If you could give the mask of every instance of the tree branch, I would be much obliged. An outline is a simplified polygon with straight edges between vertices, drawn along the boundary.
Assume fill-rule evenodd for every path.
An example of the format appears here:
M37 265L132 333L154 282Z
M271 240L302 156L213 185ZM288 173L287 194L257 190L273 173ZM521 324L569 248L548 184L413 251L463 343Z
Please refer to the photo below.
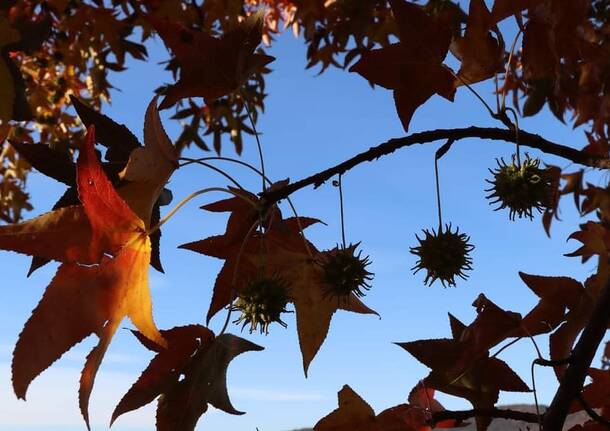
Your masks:
M362 163L375 160L383 156L388 155L399 149L413 145L430 143L441 140L459 140L467 138L474 138L485 139L515 143L516 139L515 132L508 129L473 127L454 129L440 129L412 134L402 138L395 138L388 141L359 154L335 166L301 180L260 194L271 204L289 196L293 193L310 185L316 188L334 176L344 173ZM588 155L579 150L549 141L538 135L520 130L519 135L519 143L523 146L537 149L547 154L558 156L584 166L599 168L610 168L610 159Z
M444 420L453 419L460 421L479 416L480 417L497 418L517 420L532 423L538 423L539 421L538 415L534 413L522 412L508 409L488 408L484 409L478 409L455 411L445 410L432 413L432 422L435 424Z
M608 280L592 312L589 322L583 331L572 353L570 362L561 380L560 385L544 417L543 429L550 431L561 430L572 402L580 394L591 363L599 346L602 341L610 321L610 282Z

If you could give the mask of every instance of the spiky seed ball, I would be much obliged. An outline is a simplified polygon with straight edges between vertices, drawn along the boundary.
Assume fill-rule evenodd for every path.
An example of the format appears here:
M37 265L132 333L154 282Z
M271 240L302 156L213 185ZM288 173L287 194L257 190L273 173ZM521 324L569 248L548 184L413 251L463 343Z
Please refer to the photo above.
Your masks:
M510 164L506 164L503 159L496 159L498 167L490 171L494 178L486 181L493 186L485 191L490 193L486 198L493 199L490 204L499 204L495 211L505 208L509 208L509 220L514 220L516 215L520 218L525 217L533 219L533 209L542 212L549 206L552 195L552 187L551 180L546 170L539 167L541 160L530 158L528 154L520 167L516 162L514 155Z
M323 251L320 261L323 271L323 280L325 288L324 296L334 296L341 300L347 300L352 293L359 297L365 296L364 291L371 288L370 282L374 275L366 269L371 262L368 256L362 258L362 250L355 254L359 243L356 244L351 244L347 247L342 247L338 246L331 250Z
M246 326L250 324L250 333L259 329L261 334L268 334L268 328L274 322L278 322L281 326L286 327L286 323L281 320L281 313L287 312L286 306L289 301L287 293L289 286L284 280L276 276L271 277L259 277L249 281L247 285L242 290L232 307L232 310L241 312L240 316L233 323L239 324L243 322L242 329Z
M419 258L412 270L416 273L423 269L427 271L424 281L424 285L432 285L436 280L440 280L443 286L455 286L455 277L457 276L465 280L467 276L464 271L472 270L472 258L468 255L475 247L467 242L471 239L465 234L459 232L459 227L452 233L450 224L441 229L437 232L433 229L430 231L423 229L424 237L422 238L416 235L419 245L415 247L410 248L410 252Z

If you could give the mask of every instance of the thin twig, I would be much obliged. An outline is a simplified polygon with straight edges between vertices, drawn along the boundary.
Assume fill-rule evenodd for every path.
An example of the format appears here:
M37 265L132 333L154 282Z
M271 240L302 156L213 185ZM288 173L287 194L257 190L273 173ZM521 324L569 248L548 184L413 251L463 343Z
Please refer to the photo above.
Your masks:
M238 189L244 190L244 189L237 180L236 180L230 175L221 169L208 163L202 161L196 160L190 160L178 166L183 167L193 164L197 164L208 168L217 172L222 175L234 184Z
M186 161L185 165L202 161L210 161L214 160L231 162L245 167L262 176L269 185L274 184L269 178L262 174L260 170L248 163L238 159L216 156L218 157L208 157L196 159L184 158L179 159ZM301 219L292 200L288 197L285 197L295 217L300 232L304 240L306 251L312 260L314 257L308 242L305 238L304 230L302 226ZM323 221L319 222L326 225Z
M265 170L264 158L263 154L262 145L260 141L259 134L256 128L253 116L248 105L248 102L244 96L242 92L240 92L240 96L244 102L244 105L254 133L257 145L259 156L261 168L262 186L262 191L264 192L266 188L265 185L265 177L266 179Z
M185 205L194 198L206 193L218 191L228 193L233 195L246 201L252 205L256 207L256 204L245 197L234 192L232 190L218 187L212 187L196 191L192 193L181 201L173 208L154 226L150 228L147 232L148 235L150 235L156 231L174 215L178 211Z

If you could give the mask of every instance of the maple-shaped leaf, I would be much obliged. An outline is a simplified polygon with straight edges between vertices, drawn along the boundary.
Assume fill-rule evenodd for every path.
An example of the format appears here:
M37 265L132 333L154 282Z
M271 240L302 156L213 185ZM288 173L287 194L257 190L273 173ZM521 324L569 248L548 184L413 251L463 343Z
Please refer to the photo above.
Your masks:
M578 336L589 321L595 302L605 283L599 275L590 276L585 282L581 295L573 295L570 299L568 291L565 296L571 300L567 306L569 310L565 317L565 321L549 336L549 352L551 360L564 360L570 357L574 344ZM558 378L561 378L566 367L566 365L555 366L555 372Z
M482 293L473 303L478 313L476 319L469 325L462 330L459 339L462 344L466 346L462 359L465 365L472 359L473 359L481 352L487 351L507 338L514 332L516 328L520 327L522 319L520 314L504 310L483 295Z
M434 398L435 393L435 389L426 386L423 381L420 381L412 390L409 394L408 399L409 405L416 408L423 409L428 413L433 413L443 411L445 410L441 403ZM453 419L442 420L434 424L434 429L456 428L461 425L459 422Z
M607 229L600 223L592 221L588 221L580 226L581 230L575 232L570 235L568 239L575 239L581 242L583 245L578 249L573 252L565 255L571 257L580 256L584 263L594 255L607 256L608 252L610 249L610 231Z
M261 215L262 205L257 196L247 191L232 189L237 196L204 206L207 211L231 212L225 233L180 246L185 249L226 260L215 281L211 304L207 314L208 321L219 311L230 303L249 282L262 274L269 277L278 277L287 283L289 300L295 305L298 332L305 373L327 335L332 316L337 309L366 314L377 314L367 307L353 294L341 299L327 295L320 262L322 255L302 234L300 230L319 222L315 219L304 217L283 219L280 209L274 206ZM265 232L260 232L256 227L262 224Z
M443 64L451 42L451 28L442 19L428 15L422 7L403 0L391 0L390 2L398 27L400 42L364 53L359 61L350 68L350 72L356 72L372 83L394 91L394 99L398 114L405 130L407 130L415 110L436 93L453 102L455 91L455 79L450 69Z
M280 253L289 263L288 269L281 274L290 282L289 294L294 305L295 309L300 348L302 353L304 371L306 376L311 362L318 352L328 333L333 314L339 309L362 314L378 314L367 306L353 293L343 299L327 294L328 290L325 283L321 266L316 262L315 255L313 261L306 253L294 254Z
M140 340L145 347L157 353L138 379L123 397L113 412L111 424L121 415L127 412L135 410L151 402L164 392L168 385L175 384L193 359L193 355L200 349L207 348L214 338L213 333L203 326L197 325L188 325L160 331L167 343L167 349L163 348L150 340L137 331L133 331L134 335Z
M504 46L499 31L495 38L490 31L493 27L490 13L483 0L471 0L467 25L464 35L455 39L452 43L451 48L452 53L462 62L458 75L462 80L469 84L485 80L492 77L498 72L503 71L504 59Z
M467 399L476 408L491 408L497 403L499 391L509 391L522 392L529 391L528 387L514 371L503 361L494 357L490 357L488 349L510 335L520 321L515 315L500 309L481 295L474 305L484 307L475 321L467 327L454 317L450 319L454 338L423 340L396 344L405 349L419 361L430 368L431 372L422 382L426 388L436 389L442 392ZM477 417L477 429L484 430L490 422L489 418ZM493 328L493 317L498 317L501 323L497 329Z
M445 339L427 340L405 343L396 343L425 365L433 369L423 381L425 386L452 395L467 399L476 408L491 408L497 403L499 391L524 392L529 391L528 387L514 371L502 360L489 357L487 353L473 361L464 369L454 368L462 353L463 346L455 340ZM489 422L489 418L477 418L478 429L484 429Z
M144 223L118 194L102 169L94 149L94 131L91 127L86 141L80 149L77 165L77 185L82 206L64 208L43 216L43 221L58 223L58 215L75 214L82 218L84 212L91 234L85 243L81 235L76 242L70 234L49 230L44 235L55 235L55 243L45 242L35 254L46 258L71 257L70 250L78 256L103 252L101 258L93 266L76 263L63 263L21 332L12 357L13 385L17 397L24 398L30 382L73 346L91 334L99 336L99 342L88 355L81 376L79 394L79 403L85 422L89 425L88 402L97 371L107 348L120 322L127 316L145 336L161 345L166 343L152 320L152 306L148 283L148 268L150 261L150 243ZM31 233L21 240L32 241Z
M161 331L168 344L167 348L158 345L136 332L133 332L145 346L157 353L142 374L117 405L112 417L112 423L122 414L140 408L160 396L157 407L157 431L185 431L194 430L198 420L207 410L209 404L230 414L244 414L235 409L230 401L227 390L226 374L229 364L236 356L249 351L261 351L263 348L249 341L230 334L223 334L216 337L207 328L197 325L192 325Z
M230 212L225 233L220 236L214 236L201 240L181 245L180 247L192 251L225 260L225 263L218 274L214 287L212 299L207 315L207 323L219 311L230 303L232 299L256 273L256 269L251 260L243 256L250 252L258 253L262 250L261 245L264 240L260 234L256 232L256 227L262 222L264 226L267 220L281 220L281 216L278 212L277 207L273 206L261 221L261 216L258 197L252 193L242 190L230 188L236 196L203 206L202 209L213 212Z
M338 401L339 407L316 423L313 431L428 431L432 429L428 426L429 412L423 407L418 405L402 404L385 410L377 416L369 404L364 400L349 386L345 385L338 393Z
M133 150L142 146L132 133L123 125L119 125L109 118L92 109L72 96L71 100L81 118L87 127L92 125L96 127L96 140L108 148L106 158L109 162L103 164L104 172L118 189L119 194L123 195L125 185L118 176L127 164ZM65 184L69 187L52 208L54 210L80 204L76 187L76 165L67 155L52 149L45 145L24 143L10 141L13 146L23 158L27 160L33 167L45 175ZM161 231L157 230L151 236L151 244L152 248L151 265L159 271L164 272L160 259L160 243ZM48 259L34 255L29 271L28 276L47 263ZM151 219L152 224L157 223L160 217L160 202L158 198L152 209L152 214L148 215L145 220ZM166 134L161 130L154 130L153 133ZM162 172L159 179L164 180L164 176ZM127 190L135 186L130 184ZM154 104L154 99L149 108ZM148 127L153 123L151 120Z
M584 288L580 282L568 277L549 277L545 276L531 275L520 272L519 274L524 283L540 298L539 302L524 318L518 332L519 336L533 336L550 332L556 328L565 320L566 310L576 308L585 292Z
M252 74L260 70L273 61L274 57L254 52L261 41L264 12L262 10L240 23L217 38L206 32L187 28L181 23L149 17L150 21L168 48L172 51L180 66L180 78L177 83L169 87L159 109L169 108L180 99L188 97L202 97L207 100L215 99L237 90Z
M119 175L120 179L126 183L120 189L120 194L129 204L131 208L145 223L147 228L149 227L154 208L160 197L164 188L172 174L178 166L178 151L167 135L161 122L157 106L157 96L155 96L149 104L145 114L144 129L144 146L136 148L131 152L125 168Z

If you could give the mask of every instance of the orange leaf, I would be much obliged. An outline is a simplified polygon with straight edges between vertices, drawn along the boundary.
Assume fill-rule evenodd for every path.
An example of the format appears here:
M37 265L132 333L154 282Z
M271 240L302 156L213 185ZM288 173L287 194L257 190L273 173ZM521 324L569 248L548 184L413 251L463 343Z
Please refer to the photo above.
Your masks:
M24 398L31 381L74 345L94 332L101 340L88 356L81 377L79 396L81 411L88 427L88 401L98 368L109 344L120 322L127 316L144 335L160 345L166 345L152 318L152 306L148 284L148 267L151 255L151 247L144 223L118 195L103 171L95 154L94 145L94 132L92 127L85 144L81 147L77 164L77 180L80 199L92 231L91 241L77 246L84 251L88 247L97 252L103 249L100 244L110 244L111 248L103 250L107 254L96 266L82 266L77 263L63 263L30 318L26 323L15 348L13 359L13 386L18 397ZM66 248L66 243L60 239L55 245L48 243L49 247Z

